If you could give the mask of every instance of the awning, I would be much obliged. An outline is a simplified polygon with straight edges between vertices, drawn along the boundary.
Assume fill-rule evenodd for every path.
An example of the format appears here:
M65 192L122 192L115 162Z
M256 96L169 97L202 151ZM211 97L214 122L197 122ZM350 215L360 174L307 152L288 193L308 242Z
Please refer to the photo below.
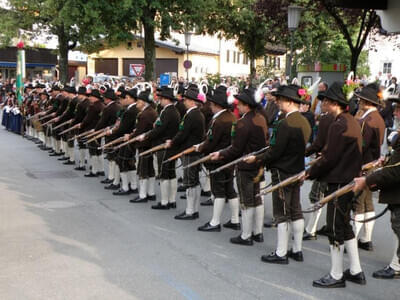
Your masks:
M56 64L38 63L26 63L26 68L35 68L37 67L50 69L56 66L54 65ZM16 62L10 62L0 61L0 67L11 68L16 68Z

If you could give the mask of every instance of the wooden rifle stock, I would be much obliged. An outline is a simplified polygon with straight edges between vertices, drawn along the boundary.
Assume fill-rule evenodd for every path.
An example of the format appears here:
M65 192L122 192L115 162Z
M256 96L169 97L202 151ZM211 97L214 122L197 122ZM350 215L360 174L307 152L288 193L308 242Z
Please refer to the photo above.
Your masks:
M166 143L164 143L159 145L158 145L154 147L139 154L139 157L145 156L152 153L157 152L161 150L165 149Z
M41 125L43 126L51 124L57 121L55 119L57 118L54 118L48 121Z
M98 147L98 150L105 149L110 147L116 144L123 142L124 138L124 136L121 137L116 139L106 144L101 147Z
M60 135L67 133L73 130L78 128L79 127L81 123L77 123L79 124L76 124L73 126L61 132Z
M94 129L91 129L83 133L73 137L68 140L69 141L70 141L84 137L89 134L92 133L93 133Z
M179 153L175 155L164 161L163 160L163 164L173 161L183 156L184 155L190 154L191 153L195 151L195 146L192 146Z
M211 154L208 155L203 157L196 161L192 162L192 163L187 165L183 167L183 169L190 168L200 164L208 161L211 160Z
M121 148L125 146L135 142L139 140L139 136L140 138L143 134L145 136L152 130L147 131L147 132L136 136L121 144L115 147L114 150L120 149Z
M91 138L87 141L84 143L87 144L98 139L99 138L101 138L107 135L107 131L109 130L108 126L107 128L103 129L104 130L100 133Z
M69 124L72 123L73 119L71 119L69 120L64 122L54 127L53 130L55 130L61 127Z
M237 159L226 164L211 171L210 170L210 175L221 171L227 168L237 164L243 161L247 158L251 156L260 154L266 151L270 146L266 146L268 147L261 148L261 149L245 155Z

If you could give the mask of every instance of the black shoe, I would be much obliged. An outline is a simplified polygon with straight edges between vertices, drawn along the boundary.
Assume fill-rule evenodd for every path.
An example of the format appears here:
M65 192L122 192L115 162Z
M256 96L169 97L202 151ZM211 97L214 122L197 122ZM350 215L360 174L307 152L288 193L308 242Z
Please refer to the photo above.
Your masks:
M253 239L252 241L251 237L247 239L242 239L240 234L239 236L231 238L230 241L233 244L243 245L248 246L252 246L253 244Z
M43 142L39 140L35 141L35 144L43 144Z
M366 283L366 279L364 273L365 272L360 272L354 275L351 274L350 269L347 269L343 274L343 276L346 281L350 281L356 283L356 284L365 285Z
M312 234L309 233L305 231L303 234L303 240L317 240L317 236L316 233Z
M195 212L194 214L193 212L193 215L195 218L196 219L200 218L199 217L199 212Z
M69 158L64 156L65 157L59 158L57 159L60 161L70 160L69 159Z
M260 234L256 234L255 236L253 233L251 237L253 241L260 243L264 242L263 234L261 233Z
M375 278L384 279L396 279L400 278L400 271L396 271L388 265L383 269L373 272L372 276Z
M109 184L113 183L114 180L112 180L107 178L101 181L100 182L100 183L105 184Z
M53 157L57 156L60 156L64 154L60 153L52 152L54 153L49 154L49 156L55 156Z
M186 195L182 195L181 194L180 199L187 199Z
M175 216L174 218L177 220L195 220L196 218L195 213L191 215L187 215L186 212L184 212L180 214Z
M133 194L138 194L138 192L139 192L137 188L135 189L130 189L130 192Z
M87 168L83 167L77 166L79 167L74 168L74 170L81 171L86 171L86 169Z
M45 148L44 146L42 150L47 151L52 150L52 148L50 147L45 146Z
M228 228L235 230L240 230L241 228L241 227L240 223L232 223L230 219L227 223L223 224L223 227Z
M328 274L323 277L317 280L315 280L313 281L313 285L314 287L327 288L344 288L346 285L344 277L344 275L341 279L337 280L333 278L330 274Z
M118 195L116 196L123 195L130 195L130 191L128 190L129 191L125 191L121 189L115 192L113 192L113 195Z
M151 207L152 209L161 210L166 210L170 209L170 208L169 204L163 205L162 206L161 202L158 202L156 205L152 205Z
M129 201L131 203L145 203L149 200L146 198L140 198L140 196L137 196L137 197Z
M52 149L50 149L49 154L52 154L56 152Z
M181 177L179 177L177 181L178 183L182 183L183 182L183 178Z
M177 188L177 192L185 192L187 188L185 186L181 185Z
M169 208L176 209L176 203L175 202L173 203L168 203Z
M287 256L290 258L294 259L296 261L303 262L304 260L302 251L294 252L293 251L291 248L289 251L288 249Z
M264 224L265 229L266 228L270 228L277 227L277 225L274 220L266 222Z
M269 255L264 255L261 257L261 261L268 263L279 264L287 264L289 263L287 255L281 257L276 254L276 252L274 252Z
M120 187L120 185L117 185L111 184L109 185L104 187L104 189L109 190L118 190Z
M105 176L105 172L103 171L101 172L97 172L97 175L100 176Z
M361 242L359 239L358 242L358 248L368 251L373 251L373 245L371 241L369 242Z
M211 198L210 198L202 202L200 202L201 207L202 206L213 206L213 202Z
M156 195L148 195L147 198L148 201L155 201L156 199Z
M211 232L220 232L221 230L221 225L219 224L214 226L212 225L208 222L202 226L198 227L198 231Z
M63 165L75 165L75 162L73 162L69 160L65 162L64 161Z
M90 173L86 174L83 175L86 177L98 177L98 174Z
M317 230L316 233L318 235L328 236L327 235L327 229L325 224L322 228L321 226L321 229Z
M201 196L204 197L210 197L211 195L211 191L204 192L206 191L201 190Z

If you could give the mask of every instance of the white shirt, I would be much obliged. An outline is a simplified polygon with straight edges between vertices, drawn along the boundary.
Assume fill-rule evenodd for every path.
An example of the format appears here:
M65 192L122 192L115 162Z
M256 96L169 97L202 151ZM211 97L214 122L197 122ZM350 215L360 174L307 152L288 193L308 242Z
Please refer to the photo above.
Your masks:
M214 120L215 119L221 114L225 111L227 110L225 109L222 110L214 114L212 118Z

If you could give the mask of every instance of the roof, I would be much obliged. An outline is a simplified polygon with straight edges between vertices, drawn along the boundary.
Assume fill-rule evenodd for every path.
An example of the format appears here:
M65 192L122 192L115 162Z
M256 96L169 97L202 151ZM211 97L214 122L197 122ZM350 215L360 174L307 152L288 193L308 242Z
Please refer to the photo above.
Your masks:
M176 43L172 41L169 40L163 41L159 39L155 39L155 43L157 47L167 48L177 53L185 53L186 51L186 46L176 45ZM218 51L212 49L206 48L202 46L194 44L189 45L189 53L198 53L212 55L219 55Z

